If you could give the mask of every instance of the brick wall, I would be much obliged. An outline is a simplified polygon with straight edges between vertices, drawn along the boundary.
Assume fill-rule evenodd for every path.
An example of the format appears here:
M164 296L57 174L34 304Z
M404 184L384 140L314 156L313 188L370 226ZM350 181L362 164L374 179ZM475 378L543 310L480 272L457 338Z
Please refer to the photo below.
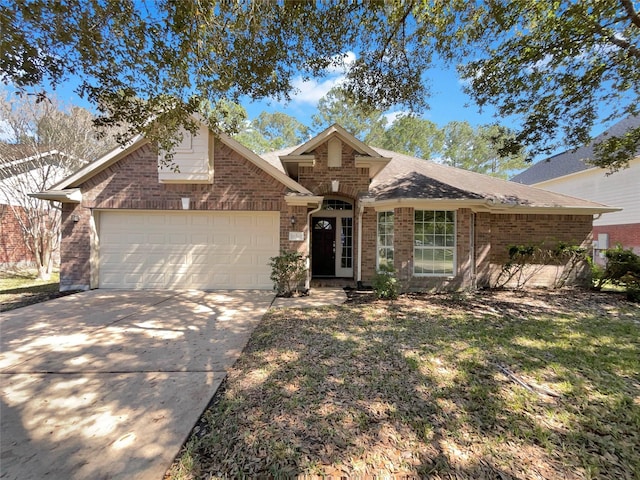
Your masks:
M633 249L635 253L640 254L640 223L633 224L616 225L596 226L593 227L593 238L597 241L599 233L607 233L609 236L609 247L613 248L619 243L625 248L629 248Z
M413 277L414 218L414 208L403 207L394 209L394 267L403 289L408 290L434 290L464 288L469 287L472 281L472 265L470 255L471 237L471 211L467 209L459 209L456 214L457 249L456 253L457 269L457 274L449 277ZM371 285L375 273L377 241L376 235L377 227L377 214L373 208L366 208L363 215L363 265L362 280L364 284Z
M546 249L554 249L560 241L573 245L578 245L590 250L592 238L592 215L552 215L502 214L493 214L491 218L491 253L490 257L491 269L491 285L495 284L502 267L509 257L508 252L508 245L528 245L541 246ZM546 267L535 266L529 269L527 274L532 277L527 286L551 286L562 275L564 266L550 265ZM588 275L588 270L585 265L581 265L578 274L577 284L585 281Z
M456 255L456 275L449 277L413 277L413 208L395 208L394 213L394 265L404 290L437 290L495 286L498 275L508 257L508 244L543 244L549 248L555 247L559 241L589 247L591 242L591 216L565 215L495 215L487 213L474 213L468 209L458 209L456 215L457 246ZM375 274L377 213L371 208L366 208L363 217L363 283L370 285ZM531 285L548 286L554 283L564 271L564 265L535 268ZM582 264L578 272L578 284L589 271ZM471 239L473 221L474 235ZM474 249L472 256L472 240Z
M32 265L34 262L34 257L25 244L21 227L16 215L24 215L23 207L12 207L8 205L0 205L0 265L7 267L19 265Z
M65 204L63 210L63 229L61 277L61 289L88 288L90 284L90 255L91 209L181 210L181 198L188 196L191 200L190 210L280 211L280 228L281 244L300 250L306 247L299 242L289 243L288 237L291 230L290 216L295 214L299 222L307 221L299 207L288 207L282 199L288 188L222 143L215 141L214 162L214 184L162 184L158 182L157 156L150 145L143 146L115 164L94 176L81 186L83 196L82 205ZM78 215L79 221L75 222L71 219L73 214Z
M348 145L343 143L342 154L342 167L328 167L328 159L327 161L328 150L327 143L323 143L316 148L314 152L315 158L315 165L312 167L299 167L298 182L305 187L317 195L337 194L345 196L352 200L357 198L360 194L368 191L369 181L369 172L367 168L355 168L355 156L357 153ZM331 192L331 180L339 180L339 192Z
M376 272L377 250L377 212L372 208L365 208L362 217L362 274L361 276L363 283L370 285Z
M357 215L359 195L367 192L370 182L368 168L355 168L355 156L359 153L347 144L342 143L342 165L338 167L328 167L328 146L326 142L316 147L314 151L315 159L314 166L310 167L303 166L299 167L298 182L316 195L340 197L348 200L354 203L353 242L354 279L358 274L357 270L358 248L359 243L358 234L358 220ZM366 212L363 221L363 270L371 279L375 271L376 251L376 219L375 212ZM332 189L332 183L335 179L339 181L339 188L335 193Z

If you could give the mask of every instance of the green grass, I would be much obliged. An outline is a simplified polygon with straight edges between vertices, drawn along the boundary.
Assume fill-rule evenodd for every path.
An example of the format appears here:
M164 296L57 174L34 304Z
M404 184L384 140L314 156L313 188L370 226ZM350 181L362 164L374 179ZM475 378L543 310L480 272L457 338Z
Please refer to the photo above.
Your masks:
M37 273L30 270L15 272L0 272L0 311L10 310L27 305L41 302L60 295L59 290L59 272L53 272L50 280L45 281L36 279Z
M640 478L640 306L625 302L620 295L572 292L542 293L536 295L507 293L460 296L404 297L393 303L380 302L319 309L272 311L267 315L234 368L169 473L167 478L211 478L230 476L423 476L470 478Z

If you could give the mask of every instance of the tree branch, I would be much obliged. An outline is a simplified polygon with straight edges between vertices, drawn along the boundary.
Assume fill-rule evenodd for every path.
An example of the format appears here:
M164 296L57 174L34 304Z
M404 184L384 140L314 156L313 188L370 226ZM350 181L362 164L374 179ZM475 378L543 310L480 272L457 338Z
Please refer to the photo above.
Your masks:
M636 12L633 4L631 0L620 0L620 2L626 12L628 17L632 24L639 28L640 28L640 15Z
M604 37L611 43L616 46L624 50L629 54L634 57L640 59L640 48L633 45L627 40L623 38L619 37L612 33L607 29L598 23L594 21L594 27L598 33L599 33Z

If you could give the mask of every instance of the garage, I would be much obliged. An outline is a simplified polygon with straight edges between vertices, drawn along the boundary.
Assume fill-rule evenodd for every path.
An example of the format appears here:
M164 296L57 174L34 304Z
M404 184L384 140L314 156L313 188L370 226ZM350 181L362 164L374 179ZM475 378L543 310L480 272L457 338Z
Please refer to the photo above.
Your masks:
M269 259L279 253L279 212L233 211L200 212L192 211L120 211L100 211L97 216L99 263L99 288L112 289L271 289Z

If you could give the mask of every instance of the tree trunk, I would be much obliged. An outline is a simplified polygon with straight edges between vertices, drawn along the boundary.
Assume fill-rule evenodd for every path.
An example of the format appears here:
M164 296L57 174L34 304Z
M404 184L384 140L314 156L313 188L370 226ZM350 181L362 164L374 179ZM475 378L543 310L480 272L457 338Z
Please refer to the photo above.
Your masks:
M42 280L47 281L51 279L51 272L49 267L45 265L38 265L38 279Z

